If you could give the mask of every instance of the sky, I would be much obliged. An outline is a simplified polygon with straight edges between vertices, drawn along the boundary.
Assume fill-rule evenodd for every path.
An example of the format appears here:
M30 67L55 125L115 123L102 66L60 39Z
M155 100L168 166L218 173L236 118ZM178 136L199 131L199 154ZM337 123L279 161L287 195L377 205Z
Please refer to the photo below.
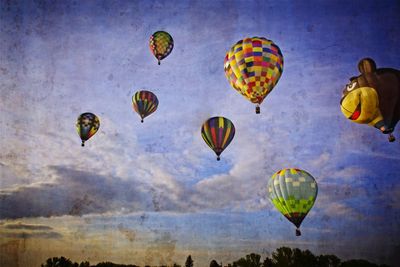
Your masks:
M391 144L377 129L352 123L342 115L339 103L343 89L351 77L358 75L357 63L364 57L372 57L379 67L400 68L400 3L396 1L126 1L1 1L0 18L0 126L0 266L38 266L50 257L63 255L74 261L132 263L140 265L183 264L190 253L196 266L208 266L211 260L227 263L254 252L267 257L278 247L285 246L311 250L315 254L334 254L343 259L363 258L378 263L395 264L400 246L400 179L399 128L394 133L399 140ZM230 87L223 70L224 54L240 39L261 35L275 42L281 49L284 59L282 78L261 105L261 115L254 114L254 105ZM319 190L315 205L302 224L302 237L295 237L293 225L274 208L267 197L267 183L274 172L287 167L303 168L315 177ZM203 122L212 116L224 116L234 123L237 133L219 161L202 139L200 129ZM140 89L152 90L159 99L158 109L142 123L132 107L131 96ZM149 48L149 37L158 30L168 31L174 39L174 51L158 66ZM100 130L83 147L74 127L78 114L93 111L100 119Z

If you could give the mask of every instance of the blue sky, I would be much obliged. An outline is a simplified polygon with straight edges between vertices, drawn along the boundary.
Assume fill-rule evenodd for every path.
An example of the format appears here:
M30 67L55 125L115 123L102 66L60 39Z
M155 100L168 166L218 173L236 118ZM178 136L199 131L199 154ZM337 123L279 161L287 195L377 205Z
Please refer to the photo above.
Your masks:
M127 262L142 264L183 263L189 253L200 266L207 266L211 260L230 262L253 251L267 256L278 246L298 247L318 253L335 254L343 258L363 258L382 263L393 263L400 244L396 238L400 233L399 142L389 143L386 137L373 128L348 122L341 113L339 103L342 91L351 76L358 75L357 64L362 57L372 57L379 67L400 68L400 29L400 4L394 1L221 1L127 1L1 2L0 105L1 138L0 147L0 233L1 259L9 266L36 266L51 256L64 255L76 260ZM223 70L223 61L226 51L241 38L262 36L274 41L282 51L285 63L281 80L261 106L261 115L254 114L254 106L230 87ZM294 228L269 202L265 191L269 178L276 171L288 167L302 168L313 174L319 186L319 194L315 206L302 225L303 235L299 238L294 236ZM205 119L217 115L227 117L235 124L236 136L219 161L201 138L200 129ZM139 89L148 89L156 94L160 102L158 110L141 124L131 105L131 96ZM175 45L171 54L158 66L148 47L149 35L158 30L166 30L173 36ZM74 127L77 116L87 111L97 114L101 122L100 131L82 148ZM17 253L4 255L11 249Z

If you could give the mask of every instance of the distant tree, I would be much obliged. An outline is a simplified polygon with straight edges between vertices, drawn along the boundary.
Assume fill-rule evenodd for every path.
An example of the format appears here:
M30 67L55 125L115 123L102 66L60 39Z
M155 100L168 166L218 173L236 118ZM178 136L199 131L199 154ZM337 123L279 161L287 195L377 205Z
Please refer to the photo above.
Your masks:
M139 266L128 264L130 265L121 264L117 264L110 262L102 262L92 267L137 267Z
M303 261L303 251L297 248L293 249L292 248L293 263L293 267L300 267L303 265L301 265Z
M275 266L272 260L273 259L271 259L268 257L266 257L262 265L262 267L273 267Z
M74 263L70 260L62 256L60 258L56 257L50 258L47 259L45 264L41 264L42 267L78 267L77 263Z
M292 250L293 252L293 257L294 261L293 263L293 267L305 267L303 266L312 267L317 267L317 259L315 255L308 250L303 251L297 248Z
M261 267L261 256L257 254L253 253L249 254L251 255L246 255L246 259L250 264L251 267Z
M317 257L317 266L320 267L339 267L341 262L341 261L337 256L333 255L321 255Z
M245 256L247 257L243 258L242 258L235 262L233 262L233 267L261 267L261 261L260 263L261 256L257 254L253 253L250 254Z
M379 267L379 266L373 263L371 263L365 260L357 259L355 260L351 260L343 262L342 263L340 266L341 267Z
M192 260L191 255L189 255L186 260L185 265L185 267L193 267L193 265L194 261Z
M220 266L216 260L212 260L210 263L210 267L222 267L221 264Z
M90 263L87 261L83 262L81 262L79 266L80 267L90 267Z
M97 264L96 267L109 267L113 266L111 262L101 262Z
M277 249L276 248L276 252L273 252L272 254L272 258L275 267L293 267L294 262L294 258L292 249L287 247L281 247Z

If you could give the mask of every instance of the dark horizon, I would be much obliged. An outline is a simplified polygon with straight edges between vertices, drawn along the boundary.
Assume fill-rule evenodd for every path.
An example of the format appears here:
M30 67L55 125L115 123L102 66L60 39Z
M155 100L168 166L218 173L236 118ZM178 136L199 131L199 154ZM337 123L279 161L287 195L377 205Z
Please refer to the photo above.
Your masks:
M296 267L305 265L308 267L391 267L384 264L378 264L362 259L350 259L344 261L335 255L331 254L325 255L315 255L308 250L301 250L297 248L280 247L270 254L272 255L264 258L255 253L251 253L231 263L223 263L214 259L210 261L210 267ZM132 263L126 264L113 263L108 261L100 262L95 265L91 265L88 261L77 263L62 256L48 258L45 264L42 264L42 267L75 267L78 263L80 267L141 267ZM194 259L192 259L191 255L188 255L184 264L174 263L168 266L179 267L181 266L190 267L196 266ZM153 266L145 265L145 267L157 267ZM161 265L161 267L167 267L167 265Z

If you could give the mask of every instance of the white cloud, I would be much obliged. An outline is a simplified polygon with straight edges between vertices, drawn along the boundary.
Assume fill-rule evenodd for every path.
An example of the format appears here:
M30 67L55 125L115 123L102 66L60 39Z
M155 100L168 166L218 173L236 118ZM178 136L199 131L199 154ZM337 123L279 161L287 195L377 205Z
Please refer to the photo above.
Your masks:
M327 152L322 152L317 158L310 160L310 164L316 169L321 168L329 164L329 162L331 158L331 154Z
M342 203L332 203L325 207L326 211L325 213L334 216L342 216L349 217L347 216L353 217L357 215L359 215L354 209Z
M337 179L351 180L356 181L360 178L363 178L368 175L371 175L371 172L363 167L355 166L346 166L348 167L334 171L333 174L330 175L330 177Z

